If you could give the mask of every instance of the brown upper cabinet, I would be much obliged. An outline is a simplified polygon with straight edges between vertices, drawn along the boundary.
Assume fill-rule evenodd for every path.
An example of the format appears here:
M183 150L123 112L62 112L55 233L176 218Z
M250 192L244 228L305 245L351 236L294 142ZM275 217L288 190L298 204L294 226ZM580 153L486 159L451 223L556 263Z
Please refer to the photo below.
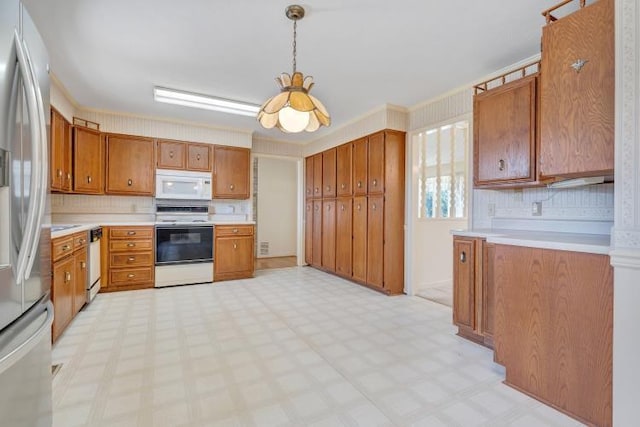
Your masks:
M72 188L71 155L71 124L56 110L51 107L50 144L50 183L51 191L60 192L70 192Z
M313 197L322 197L322 190L323 166L323 162L322 153L319 153L313 156Z
M353 142L353 184L354 188L353 191L354 195L367 195L367 167L368 149L367 138L362 138Z
M476 93L474 100L474 183L476 187L493 187L508 184L520 184L537 181L536 173L537 105L537 90L538 72L492 89ZM476 92L483 86L476 86Z
M336 192L337 196L350 196L352 193L352 143L348 143L337 147L336 152Z
M336 148L322 152L322 198L332 198L336 196Z
M305 197L309 198L313 197L313 186L314 168L313 170L314 158L312 157L307 157L305 160Z
M211 163L211 146L207 144L199 144L189 143L187 146L187 170L208 172L212 170Z
M214 146L213 194L213 198L226 199L249 199L249 184L250 150L245 148L222 146Z
M190 143L180 141L166 140L157 140L157 167L161 169L187 170L196 171L202 171L206 172L211 171L210 150L210 145L206 144Z
M145 195L150 196L154 195L155 165L155 144L153 139L128 135L114 134L108 134L106 138L107 164L106 193L111 194L136 195Z
M368 159L367 188L368 194L382 194L384 191L385 149L385 132L379 132L368 137Z
M600 0L581 8L568 16L555 20L549 11L547 15L548 24L543 28L541 70L541 131L539 165L541 178L563 177L568 178L604 175L612 175L614 167L614 95L615 91L614 70L614 0Z
M74 173L73 186L74 193L95 194L104 194L104 169L105 157L103 135L97 130L79 126L73 126L73 169Z

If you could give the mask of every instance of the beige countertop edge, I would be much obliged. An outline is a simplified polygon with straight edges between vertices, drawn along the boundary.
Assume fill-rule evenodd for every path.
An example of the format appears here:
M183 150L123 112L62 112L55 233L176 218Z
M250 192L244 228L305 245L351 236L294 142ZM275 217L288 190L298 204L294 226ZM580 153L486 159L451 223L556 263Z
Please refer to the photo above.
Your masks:
M125 221L123 222L104 222L98 223L78 224L77 226L63 230L52 232L50 237L53 239L68 236L80 232L89 230L96 227L105 226L154 226L158 223L149 221ZM210 221L199 223L194 223L193 225L255 225L255 221L222 221L219 220L215 221ZM57 223L52 225L58 225Z

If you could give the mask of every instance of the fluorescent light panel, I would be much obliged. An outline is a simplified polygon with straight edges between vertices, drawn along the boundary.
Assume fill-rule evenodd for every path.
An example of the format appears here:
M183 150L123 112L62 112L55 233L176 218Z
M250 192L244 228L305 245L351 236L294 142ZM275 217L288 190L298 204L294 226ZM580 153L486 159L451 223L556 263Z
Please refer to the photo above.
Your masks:
M571 188L589 185L596 184L600 184L604 182L605 178L603 175L599 177L590 177L571 179L560 181L554 182L547 185L548 188Z
M161 87L154 87L154 101L191 107L210 110L245 116L255 117L260 109L259 105L231 100L200 94L172 89Z

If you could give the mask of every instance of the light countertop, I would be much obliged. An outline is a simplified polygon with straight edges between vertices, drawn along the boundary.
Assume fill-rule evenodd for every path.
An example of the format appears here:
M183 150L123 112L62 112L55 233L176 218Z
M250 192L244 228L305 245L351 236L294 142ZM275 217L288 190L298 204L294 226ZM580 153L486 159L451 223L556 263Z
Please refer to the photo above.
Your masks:
M71 227L57 231L52 231L51 236L52 239L67 236L78 232L87 231L94 228L102 226L153 226L157 225L174 226L186 225L185 223L175 224L168 222L140 221L125 221L121 222L103 222L97 223L75 224ZM190 225L201 225L205 226L228 225L255 225L255 221L232 221L214 220L216 221L211 221L192 223L187 224ZM68 224L53 224L52 226L66 225Z

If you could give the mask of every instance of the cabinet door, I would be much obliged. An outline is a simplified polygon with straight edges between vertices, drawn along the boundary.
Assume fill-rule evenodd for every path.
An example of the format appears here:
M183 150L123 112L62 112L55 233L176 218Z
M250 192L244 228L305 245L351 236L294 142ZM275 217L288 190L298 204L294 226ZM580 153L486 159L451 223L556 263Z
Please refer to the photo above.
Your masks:
M384 259L384 207L383 196L370 196L368 200L367 227L367 284L381 288L383 287Z
M187 144L187 170L210 172L211 170L210 151L211 147L209 145L201 144Z
M346 277L351 277L352 253L352 198L341 198L336 200L336 221L335 260L336 258L335 272L340 275Z
M367 278L367 198L364 196L353 198L353 219L352 258L352 279L362 282L366 282Z
M228 199L249 199L249 183L250 153L249 149L233 147L214 146L214 173L213 198Z
M74 257L70 256L53 264L52 302L54 306L54 319L52 329L52 338L54 342L70 322L73 316L73 295L75 270Z
M482 240L482 276L482 308L480 332L485 338L485 343L492 345L495 326L495 322L494 318L495 312L494 268L494 264L493 259L495 251L495 245Z
M320 267L322 264L322 202L319 200L313 200L313 228L312 235L313 233L312 242L312 261L311 265L315 267Z
M87 248L85 247L75 252L74 256L75 260L75 275L73 283L73 310L72 312L74 317L86 303L86 293L88 277L87 262Z
M215 239L215 247L214 276L233 275L245 275L249 277L253 275L254 265L254 257L253 250L254 240L253 236L240 236L236 237L219 237Z
M313 197L322 197L322 180L323 174L322 157L322 153L319 153L313 156Z
M185 169L186 163L185 159L186 143L175 141L157 140L157 168L180 170Z
M474 97L474 185L479 186L507 182L518 182L535 181L536 115L536 97L537 75L531 75L480 94Z
M69 122L58 112L54 109L51 109L50 144L50 166L51 190L64 192L71 191L72 187L71 162L71 127Z
M132 136L111 134L107 136L107 175L106 192L113 194L154 195L155 164L154 143L153 139Z
M540 175L545 177L560 176L570 177L611 174L614 168L614 103L615 99L614 64L614 0L600 0L545 26L542 38L543 49L541 63L541 104Z
M453 263L454 267L453 272L453 321L456 325L466 327L472 330L475 328L475 240L457 237L454 240Z
M384 180L385 160L384 156L385 146L385 136L384 132L380 132L368 137L368 182L367 187L368 194L380 194L384 192Z
M308 198L313 197L314 193L314 184L313 180L314 176L314 171L313 166L314 162L314 158L312 156L305 158L305 196Z
M348 143L337 147L336 156L336 188L337 196L350 196L352 193L352 144Z
M336 229L336 214L335 210L336 204L335 200L324 200L322 203L322 267L327 270L333 272L335 271Z
M308 200L305 204L305 262L310 266L313 262L312 260L313 248L313 202Z
M73 127L73 161L74 177L73 182L74 192L81 193L96 194L100 194L104 193L104 148L102 136L100 132L95 130L81 127Z
M357 140L353 144L353 183L354 187L353 191L354 195L367 195L367 165L368 151L367 138Z
M322 168L323 166L322 183L323 187L322 194L323 198L332 198L336 196L336 148L325 151L322 154Z

